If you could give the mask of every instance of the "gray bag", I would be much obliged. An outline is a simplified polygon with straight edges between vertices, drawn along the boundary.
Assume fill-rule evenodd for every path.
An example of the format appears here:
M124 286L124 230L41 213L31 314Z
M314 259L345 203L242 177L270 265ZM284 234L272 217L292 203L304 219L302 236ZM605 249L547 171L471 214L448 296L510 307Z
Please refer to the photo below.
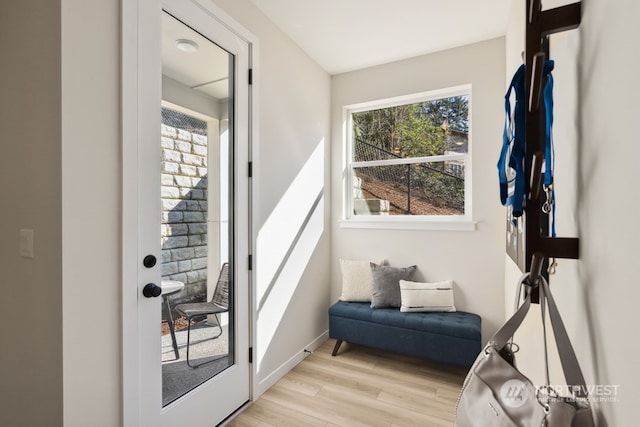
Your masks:
M539 389L500 354L525 318L531 303L530 289L527 289L525 300L510 319L497 331L477 358L465 379L456 410L456 427L594 427L594 421L589 403L585 381L559 312L544 278L540 277L539 282L543 327L545 331L545 366L547 374L547 386ZM570 397L558 397L549 386L548 364L546 346L545 309L547 305L552 326L565 378L574 395ZM528 273L520 280L519 287L527 286Z

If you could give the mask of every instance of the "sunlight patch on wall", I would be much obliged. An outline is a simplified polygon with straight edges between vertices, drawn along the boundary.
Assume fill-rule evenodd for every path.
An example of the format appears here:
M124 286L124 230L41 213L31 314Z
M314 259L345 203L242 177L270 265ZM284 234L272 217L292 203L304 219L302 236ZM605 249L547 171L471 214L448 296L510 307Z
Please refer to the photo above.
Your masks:
M257 269L258 273L257 282L257 301L261 301L291 246L309 212L310 208L323 188L324 180L324 140L322 140L309 158L258 233L257 240Z
M258 369L273 338L324 229L324 140L322 140L313 152L258 233L257 242L257 270L256 297L258 314L257 337L257 357Z
M323 233L324 219L324 196L320 196L311 213L311 217L302 231L300 237L293 248L268 295L258 313L257 338L257 364L259 373L265 356L269 348L291 300L296 290L309 261Z

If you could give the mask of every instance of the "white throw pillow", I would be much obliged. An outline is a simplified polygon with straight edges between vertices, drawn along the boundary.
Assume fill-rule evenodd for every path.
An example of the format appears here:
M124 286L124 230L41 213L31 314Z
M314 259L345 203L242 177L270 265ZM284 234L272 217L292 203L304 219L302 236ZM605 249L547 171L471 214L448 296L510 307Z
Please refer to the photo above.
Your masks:
M372 275L370 263L383 264L385 260L378 260L374 261L366 260L349 260L339 259L342 273L342 293L339 300L343 301L358 302L370 302L372 293Z
M401 304L400 312L452 312L456 311L454 304L453 291L453 281L450 280L432 283L424 283L400 280Z

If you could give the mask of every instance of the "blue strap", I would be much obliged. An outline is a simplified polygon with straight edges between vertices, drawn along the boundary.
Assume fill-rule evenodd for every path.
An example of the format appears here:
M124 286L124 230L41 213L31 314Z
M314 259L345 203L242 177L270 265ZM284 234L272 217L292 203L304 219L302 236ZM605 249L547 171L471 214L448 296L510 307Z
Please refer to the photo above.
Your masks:
M513 216L518 217L522 215L525 207L527 179L525 175L525 157L526 151L525 130L526 110L525 75L525 67L523 63L518 69L514 75L505 96L505 121L503 133L503 142L497 166L499 178L501 203L505 206L512 206ZM544 63L543 76L544 82L543 99L545 110L545 169L543 182L545 190L549 193L549 201L551 205L551 236L556 237L555 206L555 192L553 188L554 151L552 134L553 120L553 78L551 72L554 67L554 61L548 60ZM511 111L511 96L514 90L516 101L513 115ZM513 177L510 181L507 175L511 168Z
M523 214L526 188L526 179L524 175L525 167L525 116L526 112L525 77L525 67L523 63L518 69L514 75L505 97L505 121L503 135L503 143L497 166L499 178L501 203L506 206L512 206L513 216L518 217ZM513 117L511 113L511 95L513 89L516 99ZM515 177L510 181L508 177L508 169L512 169ZM513 190L511 196L509 192L509 185L513 183Z
M555 213L556 209L553 173L554 169L555 157L552 132L553 122L553 77L551 73L554 67L554 60L547 60L544 65L543 74L545 81L545 85L543 89L543 97L545 109L545 168L543 184L545 188L549 193L551 208L551 236L556 238L556 228Z
M506 170L506 162L509 155L510 147L510 142L512 138L512 124L509 98L510 98L512 86L510 86L505 97L505 122L503 132L503 142L497 167L498 167L499 180L500 184L500 197L502 205L510 205L512 202L508 195L508 186L509 182Z

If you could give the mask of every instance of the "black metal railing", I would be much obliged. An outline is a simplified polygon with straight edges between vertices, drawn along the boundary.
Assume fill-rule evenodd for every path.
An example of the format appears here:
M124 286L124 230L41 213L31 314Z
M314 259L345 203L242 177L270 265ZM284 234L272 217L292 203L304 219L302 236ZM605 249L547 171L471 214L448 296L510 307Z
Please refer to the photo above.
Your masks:
M432 214L425 211L425 203L431 206L442 207L460 214L464 213L464 165L453 162L438 162L439 164L414 164L362 167L356 169L356 174L362 181L362 189L380 199L387 200L399 210L406 214ZM360 162L395 159L404 157L396 153L384 149L359 139L354 139L353 150L353 161Z

